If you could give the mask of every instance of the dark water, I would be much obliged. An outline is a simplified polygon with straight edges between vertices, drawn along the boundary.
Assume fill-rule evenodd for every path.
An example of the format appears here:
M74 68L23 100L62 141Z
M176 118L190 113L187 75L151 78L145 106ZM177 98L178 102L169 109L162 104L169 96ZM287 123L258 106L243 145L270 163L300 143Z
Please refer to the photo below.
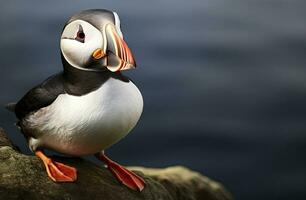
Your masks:
M1 69L0 80L0 104L17 100L30 88L61 69L59 53L59 39L64 22L74 12L89 8L105 8L116 10L121 18L123 32L128 43L135 55L139 68L128 73L136 83L142 92L145 102L144 113L138 125L129 136L107 152L116 160L126 165L142 165L152 167L163 167L171 165L186 165L224 183L238 200L256 200L260 199L279 200L299 200L306 199L306 123L306 0L195 0L185 1L181 0L133 1L45 1L2 1L0 8L0 37ZM0 125L9 131L11 137L25 152L27 148L24 140L13 125L15 119L13 115L1 108L0 113L1 118Z

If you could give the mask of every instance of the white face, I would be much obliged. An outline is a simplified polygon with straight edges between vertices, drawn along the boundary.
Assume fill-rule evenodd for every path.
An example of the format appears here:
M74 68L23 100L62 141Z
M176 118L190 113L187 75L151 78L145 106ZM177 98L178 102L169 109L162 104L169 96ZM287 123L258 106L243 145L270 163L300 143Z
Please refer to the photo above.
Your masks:
M114 21L102 17L100 21L95 18L96 22L95 26L84 20L75 20L66 25L63 31L60 44L61 50L65 60L72 66L79 69L89 71L98 71L107 69L110 71L115 72L121 70L133 69L137 66L131 51L126 43L123 39L123 35L120 28L120 20L117 13L113 12L114 17Z
M84 67L87 66L86 65L91 58L93 52L98 48L105 49L106 44L103 44L104 42L102 33L96 28L88 22L81 20L75 20L66 26L62 34L61 39L60 45L62 53L67 62L74 67L79 68L85 70L91 70Z

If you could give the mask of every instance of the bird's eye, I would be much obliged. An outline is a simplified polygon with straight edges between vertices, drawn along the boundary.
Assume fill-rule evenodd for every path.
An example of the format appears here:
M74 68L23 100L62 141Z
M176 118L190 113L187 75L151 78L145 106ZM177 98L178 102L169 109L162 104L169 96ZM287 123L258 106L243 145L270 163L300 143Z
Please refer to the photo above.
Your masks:
M78 31L75 39L80 42L84 43L85 41L85 32L84 34L82 26L79 26L79 31Z
M85 41L85 35L83 31L78 31L77 35L75 39L80 42L84 43Z

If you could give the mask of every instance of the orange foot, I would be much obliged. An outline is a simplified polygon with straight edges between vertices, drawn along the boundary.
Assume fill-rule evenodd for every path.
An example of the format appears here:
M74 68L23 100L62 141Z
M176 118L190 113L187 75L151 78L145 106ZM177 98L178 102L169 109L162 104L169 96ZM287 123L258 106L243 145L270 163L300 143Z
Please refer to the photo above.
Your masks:
M36 151L35 153L43 162L46 168L47 173L50 178L55 182L74 182L77 178L77 170L74 168L55 161L54 161L46 156L42 151Z
M108 158L108 157L103 154L105 153L100 153L102 154L97 155L97 158L101 160L106 164L108 168L117 179L120 182L131 189L141 191L144 189L145 185L143 178L142 178L136 174L128 170L122 166Z

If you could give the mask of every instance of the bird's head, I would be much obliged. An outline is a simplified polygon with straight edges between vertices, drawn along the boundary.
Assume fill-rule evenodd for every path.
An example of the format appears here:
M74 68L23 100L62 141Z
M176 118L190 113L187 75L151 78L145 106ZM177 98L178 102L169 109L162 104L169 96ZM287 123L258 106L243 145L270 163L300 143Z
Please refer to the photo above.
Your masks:
M106 10L97 9L95 10L86 10L74 15L69 19L64 28L62 34L60 44L62 55L66 62L70 64L73 67L87 71L100 71L109 70L113 72L134 68L137 67L132 53L126 43L123 39L123 35L120 28L120 21L117 13Z

